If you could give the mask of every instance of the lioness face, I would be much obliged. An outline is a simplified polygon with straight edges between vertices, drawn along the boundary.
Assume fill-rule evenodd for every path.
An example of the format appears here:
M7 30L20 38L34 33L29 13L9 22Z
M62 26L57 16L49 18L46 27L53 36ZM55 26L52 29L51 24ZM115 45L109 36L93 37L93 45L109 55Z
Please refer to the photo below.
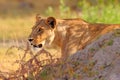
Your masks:
M28 39L30 43L31 47L32 45L33 50L37 51L36 50L38 51L42 48L47 45L50 45L54 39L55 34L54 33L55 28L56 24L56 22L55 18L51 17L46 18L48 19L42 19L38 16L36 16L36 24L33 26L31 34L30 34Z

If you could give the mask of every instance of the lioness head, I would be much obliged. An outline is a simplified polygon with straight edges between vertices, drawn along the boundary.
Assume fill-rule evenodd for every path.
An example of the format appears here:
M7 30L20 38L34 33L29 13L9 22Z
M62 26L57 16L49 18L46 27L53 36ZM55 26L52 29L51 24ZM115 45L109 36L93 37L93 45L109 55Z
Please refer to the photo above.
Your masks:
M54 31L56 27L56 19L53 17L49 17L45 19L43 19L40 17L38 16L40 15L36 15L36 22L34 26L32 27L32 31L30 35L29 36L28 41L29 39L30 44L33 48L34 49L38 51L39 50L45 46L46 45L47 45L51 44L54 39L55 33L54 35Z

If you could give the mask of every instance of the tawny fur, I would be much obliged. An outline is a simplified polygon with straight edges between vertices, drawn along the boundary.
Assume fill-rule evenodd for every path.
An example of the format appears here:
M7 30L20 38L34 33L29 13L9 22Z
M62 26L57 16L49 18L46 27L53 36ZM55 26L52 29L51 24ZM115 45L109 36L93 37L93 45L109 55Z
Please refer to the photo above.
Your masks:
M47 19L40 19L44 22L42 22L38 25L34 27L33 28L33 29L30 35L30 39L32 37L34 39L33 44L34 44L38 45L37 44L44 40L49 42L49 40L51 40L52 44L51 45L53 44L59 46L61 49L62 57L67 57L72 54L79 50L84 48L85 47L90 43L97 37L113 30L113 29L117 29L120 28L120 24L104 24L98 23L92 24L87 22L83 20L78 18L79 19L62 19L64 20L52 18L51 20L55 20L55 28L50 28L49 24L47 23L46 22ZM43 32L39 33L39 35L37 35L38 34L37 31L39 28L42 28ZM50 38L50 34L54 36L54 39L50 39ZM36 34L37 36L36 38Z

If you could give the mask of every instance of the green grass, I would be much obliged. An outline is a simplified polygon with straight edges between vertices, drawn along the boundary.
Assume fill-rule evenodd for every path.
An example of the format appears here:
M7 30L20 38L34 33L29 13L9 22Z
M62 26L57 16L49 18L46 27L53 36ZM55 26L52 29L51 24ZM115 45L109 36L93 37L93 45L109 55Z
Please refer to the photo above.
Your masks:
M105 5L101 7L99 6L94 6L83 9L83 13L82 18L90 22L95 23L95 22L102 23L110 23L111 24L116 23L120 23L120 16L119 12L120 6L118 5L115 6L111 4L106 6Z

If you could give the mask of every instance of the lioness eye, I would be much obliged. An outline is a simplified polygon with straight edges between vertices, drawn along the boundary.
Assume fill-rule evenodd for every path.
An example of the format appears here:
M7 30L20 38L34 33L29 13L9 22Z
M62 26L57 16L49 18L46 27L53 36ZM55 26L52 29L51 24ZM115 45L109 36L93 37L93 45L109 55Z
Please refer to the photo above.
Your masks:
M40 32L41 30L42 29L37 30Z
M41 32L42 30L43 29L39 29L38 32Z

